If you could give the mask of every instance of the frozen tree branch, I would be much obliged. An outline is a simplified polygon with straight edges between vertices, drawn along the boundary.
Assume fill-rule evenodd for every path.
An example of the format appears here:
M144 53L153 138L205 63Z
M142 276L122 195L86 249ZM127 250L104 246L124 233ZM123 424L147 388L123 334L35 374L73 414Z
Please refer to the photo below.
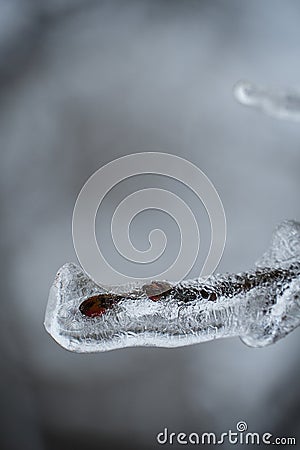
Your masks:
M269 115L279 119L283 119L295 121L300 121L300 91L290 90L273 90L257 86L252 83L244 81L239 81L234 88L234 95L238 102L246 106L249 106L257 109Z
M245 344L255 347L261 347L272 344L292 331L300 324L300 223L292 221L285 221L275 230L270 248L256 265L257 269L249 273L216 275L209 278L186 281L176 284L161 282L128 286L106 292L93 282L80 268L73 264L66 264L58 272L50 292L45 321L46 329L58 343L68 350L78 352L99 352L119 348L137 346L174 347L188 345L225 337L240 336Z

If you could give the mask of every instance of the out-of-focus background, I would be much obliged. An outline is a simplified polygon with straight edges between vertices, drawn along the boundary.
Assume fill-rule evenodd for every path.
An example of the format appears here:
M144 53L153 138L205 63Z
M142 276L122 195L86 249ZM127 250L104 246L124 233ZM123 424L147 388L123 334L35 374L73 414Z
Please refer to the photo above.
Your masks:
M275 345L264 349L249 349L237 339L222 340L180 349L130 349L94 355L75 355L62 349L44 332L43 321L49 288L59 267L67 261L76 261L71 234L72 209L82 185L95 170L115 158L134 152L156 150L182 156L200 167L213 182L224 204L228 226L227 246L218 271L236 271L249 269L268 245L272 229L283 219L300 217L299 198L300 124L270 118L236 103L232 94L232 86L241 78L272 87L300 87L300 5L298 0L241 2L237 0L102 1L89 0L0 0L0 27L1 245L1 307L0 330L1 362L1 419L0 446L2 450L156 449L156 435L166 427L171 431L198 432L235 430L236 421L245 420L252 431L300 438L299 381L300 372L299 345L300 330L296 331ZM137 245L144 246L152 223L149 212L137 225ZM122 200L120 188L107 200L106 209ZM157 186L162 181L145 177L138 186ZM107 216L105 212L100 215L97 231L101 237L102 218ZM189 193L184 192L186 202L195 202ZM123 190L130 192L136 187L128 183ZM178 231L170 224L170 234Z

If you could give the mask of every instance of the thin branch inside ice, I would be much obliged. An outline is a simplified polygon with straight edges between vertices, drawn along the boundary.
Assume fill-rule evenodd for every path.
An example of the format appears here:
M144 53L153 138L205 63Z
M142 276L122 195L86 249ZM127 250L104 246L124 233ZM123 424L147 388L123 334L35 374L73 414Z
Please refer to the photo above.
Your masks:
M234 87L234 96L238 102L246 106L254 107L271 116L281 119L296 121L300 121L300 90L274 90L262 87L246 81L239 81Z
M91 280L79 267L71 263L66 264L59 270L51 287L45 320L45 328L59 344L70 351L81 352L100 352L120 348L138 346L175 347L199 343L217 338L240 336L245 344L255 347L261 347L272 344L292 331L300 324L300 223L293 221L285 221L275 230L270 248L256 264L257 268L253 271L245 273L216 275L209 278L186 281L177 284L157 282L122 287L117 291L105 291Z

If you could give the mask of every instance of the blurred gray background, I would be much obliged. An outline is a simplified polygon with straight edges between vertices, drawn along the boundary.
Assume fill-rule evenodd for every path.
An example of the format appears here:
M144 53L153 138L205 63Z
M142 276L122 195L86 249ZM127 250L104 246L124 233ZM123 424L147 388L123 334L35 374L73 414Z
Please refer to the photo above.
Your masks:
M171 431L199 432L235 430L236 421L246 420L250 430L300 438L299 382L300 364L298 349L300 329L270 348L249 349L236 338L179 349L130 349L95 355L75 355L62 349L44 332L43 321L49 288L59 267L67 261L76 261L71 234L72 210L81 186L95 170L117 157L139 151L164 151L184 157L202 169L214 183L224 204L228 225L227 245L218 271L238 271L250 268L268 245L273 228L283 219L300 217L299 198L300 124L273 119L237 104L232 96L232 87L239 78L274 87L300 87L300 3L296 0L273 0L241 2L237 0L102 1L82 0L0 0L0 28L1 250L1 316L0 320L1 372L0 378L1 412L0 448L5 450L150 449L158 447L155 436L166 427ZM160 221L146 212L144 219L137 219L136 245L147 245L147 232ZM107 202L97 225L98 236L107 229L102 221L120 200L121 188ZM145 177L138 186L156 186L164 182ZM176 229L170 225L171 255L176 245ZM182 191L186 202L194 203L191 193ZM123 193L132 192L136 185L127 184Z

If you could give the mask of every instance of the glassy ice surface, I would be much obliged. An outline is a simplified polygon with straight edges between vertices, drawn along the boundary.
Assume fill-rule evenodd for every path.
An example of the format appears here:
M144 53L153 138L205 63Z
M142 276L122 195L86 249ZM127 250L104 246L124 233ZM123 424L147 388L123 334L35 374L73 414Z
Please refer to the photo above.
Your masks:
M238 102L244 105L256 108L271 116L281 119L284 119L296 121L300 121L300 91L295 91L291 90L287 91L281 90L272 90L258 86L246 81L239 81L234 87L234 95Z
M115 292L105 291L95 283L75 264L67 263L58 272L50 291L45 320L45 328L61 346L71 351L80 352L100 352L119 348L139 346L174 347L189 345L223 337L240 336L245 344L255 347L261 347L274 343L300 325L300 223L292 221L284 221L274 232L270 248L257 264L257 269L249 273L216 275L204 280L199 279L187 281L171 286L171 290L154 302L141 285L123 286L118 293L118 301L102 315L98 317L87 317L80 312L79 307L83 301L98 294L115 295Z

